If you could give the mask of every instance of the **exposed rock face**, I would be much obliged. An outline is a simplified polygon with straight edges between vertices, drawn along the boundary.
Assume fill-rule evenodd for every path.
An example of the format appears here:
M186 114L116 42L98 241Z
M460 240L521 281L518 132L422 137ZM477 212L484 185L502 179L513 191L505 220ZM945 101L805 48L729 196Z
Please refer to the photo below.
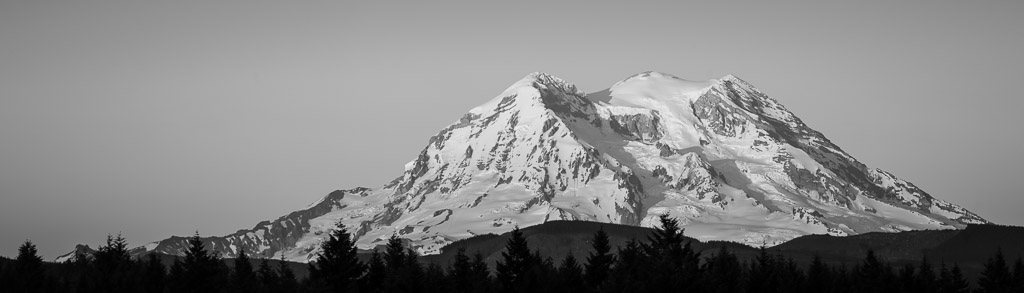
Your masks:
M680 218L689 236L705 240L723 240L772 245L806 234L848 235L874 231L952 228L987 221L962 208L936 198L885 171L870 168L853 158L776 102L747 83L733 76L705 82L686 81L666 74L648 72L632 76L590 97L565 81L537 72L514 84L497 97L471 111L433 137L399 177L379 188L336 191L308 208L227 236L206 238L208 246L231 258L241 249L263 256L307 262L317 251L320 242L339 219L356 234L360 248L374 248L393 234L408 239L422 253L436 253L443 245L478 234L506 232L516 226L529 226L552 220L581 220L652 226L663 213ZM174 237L148 245L141 250L177 254L185 248L184 238Z

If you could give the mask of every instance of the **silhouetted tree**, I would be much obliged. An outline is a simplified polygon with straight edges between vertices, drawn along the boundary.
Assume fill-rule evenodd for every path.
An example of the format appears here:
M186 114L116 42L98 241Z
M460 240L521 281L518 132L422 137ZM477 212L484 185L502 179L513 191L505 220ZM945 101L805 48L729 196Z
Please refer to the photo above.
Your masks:
M927 257L923 257L918 267L918 272L915 278L915 285L911 292L919 292L923 293L930 292L935 292L937 289L937 279L932 266Z
M150 253L140 265L143 268L142 279L143 284L142 289L146 292L154 293L163 292L164 285L167 272L165 267L159 257L156 253Z
M832 274L833 278L832 287L834 291L832 292L854 292L855 287L852 280L851 271L844 265L833 267Z
M807 282L804 292L817 292L824 293L833 292L832 285L834 281L832 270L824 263L819 255L815 254L807 270Z
M261 292L278 292L280 281L280 277L274 269L270 267L268 259L262 258L256 271L256 275L262 288Z
M277 273L279 277L279 285L274 292L296 292L299 287L298 281L294 272L289 266L282 255L278 264Z
M512 230L511 235L506 244L504 253L502 252L502 260L497 263L497 279L505 292L526 292L537 288L530 286L530 272L541 262L530 251L527 241L518 227L516 227Z
M747 290L751 292L780 292L776 268L777 267L776 260L773 256L769 254L765 246L761 246L755 259L750 263L747 286Z
M449 285L448 278L446 278L443 268L439 265L435 263L429 263L423 271L422 283L419 292L428 293L443 293L452 292Z
M652 276L653 278L652 285L654 290L688 290L692 284L699 271L699 257L692 249L689 242L684 245L683 229L679 227L678 220L667 215L661 215L659 219L661 226L655 229L653 233L648 237L648 243L643 246L650 262Z
M41 292L47 282L47 278L44 271L42 258L38 255L38 251L35 245L30 241L26 240L18 249L18 253L13 266L11 285L11 292Z
M387 273L382 287L384 292L409 292L422 290L424 275L424 271L421 265L417 260L417 254L413 251L405 247L401 239L394 234L389 240L385 248L384 257L385 263L387 267Z
M581 292L586 291L586 285L584 279L584 274L582 268L572 253L568 253L559 266L557 278L559 282L559 288L553 291L562 292Z
M357 251L354 241L344 225L339 221L329 237L320 245L321 251L309 266L312 291L328 291L333 292L342 291L347 292L356 290L357 285L356 280L363 274L364 266L356 257Z
M988 293L995 293L1012 292L1014 285L1013 277L1008 267L1001 249L998 249L995 255L987 260L984 266L984 270L978 280L979 292Z
M862 292L882 292L886 291L889 271L888 267L877 258L873 250L868 250L864 260L854 273L853 279L858 288Z
M1013 272L1014 278L1013 276L1015 287L1015 292L1024 292L1024 261L1020 256L1015 260Z
M901 292L909 292L913 291L916 286L916 281L915 267L911 264L906 264L900 268L898 274L898 286L901 290Z
M615 260L615 256L610 253L611 249L607 233L601 227L594 235L592 242L593 251L589 254L585 268L585 276L588 287L592 290L599 290L604 282L608 279L611 267Z
M171 282L175 287L170 291L179 292L216 292L222 289L226 283L228 270L219 255L211 253L206 250L202 241L197 232L194 236L188 239L188 246L182 261L176 261L171 270Z
M493 292L495 287L489 267L485 261L483 255L478 252L474 254L472 265L472 271L471 275L476 282L475 283L472 292Z
M964 278L960 269L957 265L953 266L952 270L948 269L946 265L943 262L940 266L940 272L938 282L937 281L938 292L943 293L966 293L970 292L969 285Z
M449 270L449 277L452 281L452 286L455 291L462 292L472 292L474 287L475 282L473 272L472 262L468 255L466 255L466 247L460 247L456 252L454 259Z
M742 288L741 285L743 281L743 269L737 257L728 251L725 245L722 245L717 252L710 257L704 265L702 282L701 283L702 291L726 293L729 292L741 292Z
M624 245L618 248L614 264L609 279L604 285L606 289L601 291L610 292L651 292L655 286L650 283L650 270L652 270L649 259L638 241L632 239Z
M258 278L253 269L250 259L243 248L239 252L237 256L234 260L234 267L229 286L230 292L251 292L255 291Z
M374 250L368 263L366 272L359 281L362 287L362 292L380 292L387 277L388 272L387 267L380 253L376 250Z

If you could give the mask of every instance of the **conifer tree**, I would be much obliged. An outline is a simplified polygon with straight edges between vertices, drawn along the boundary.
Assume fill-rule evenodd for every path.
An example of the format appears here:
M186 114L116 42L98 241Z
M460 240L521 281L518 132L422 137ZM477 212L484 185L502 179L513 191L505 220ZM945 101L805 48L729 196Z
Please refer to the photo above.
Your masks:
M129 255L127 241L119 234L115 237L108 234L105 245L98 248L95 254L93 263L95 270L93 276L95 287L105 292L130 292L135 291L133 284L135 277L131 276L133 263Z
M937 284L938 292L943 293L966 293L970 292L969 285L963 276L959 266L954 264L952 271L943 262L940 266L939 277Z
M898 277L898 286L902 292L911 292L916 289L916 285L917 277L915 273L915 267L911 264L906 264L899 270Z
M197 231L195 235L187 240L188 245L182 262L176 261L171 270L173 279L171 282L176 287L171 291L180 292L216 292L222 289L225 284L227 277L228 270L222 261L219 255L208 252L205 247Z
M708 259L703 270L702 291L727 293L728 292L740 292L742 288L740 285L743 280L743 270L736 256L728 251L725 245L722 245L717 252Z
M279 277L279 288L274 292L283 292L287 293L292 292L296 292L299 288L298 281L294 272L289 266L287 262L282 255L278 264L277 273Z
M449 277L452 281L453 290L460 292L472 292L475 282L473 272L472 262L468 255L466 255L466 247L459 247L449 270Z
M653 279L652 285L654 290L687 290L692 283L691 279L695 277L698 270L697 265L699 261L688 243L684 246L683 230L679 226L678 220L667 215L661 215L659 219L661 224L648 238L648 243L643 246L648 258L651 262L650 266Z
M268 259L262 258L256 272L256 275L259 281L264 292L280 292L279 288L280 278L276 271L270 267Z
M765 246L761 246L756 257L750 264L747 286L748 291L755 292L779 292L779 288L776 266L777 268L776 260L773 256L769 254Z
M139 266L143 268L142 278L143 286L143 291L151 293L158 293L163 291L166 275L166 270L162 262L156 253L149 253L147 256L145 261Z
M255 291L258 278L253 269L250 259L243 248L239 251L238 255L234 260L234 268L230 282L230 288L232 292L251 292Z
M389 240L385 248L383 257L387 268L384 282L382 287L384 292L409 292L418 290L422 290L423 276L424 272L422 267L416 258L417 254L412 250L405 248L401 238L394 234Z
M474 254L472 265L472 272L471 274L476 281L472 292L492 292L494 287L493 281L490 270L482 254L478 252Z
M586 290L583 271L582 268L572 253L568 253L561 263L558 269L558 273L557 277L560 282L559 292L582 292Z
M528 283L528 273L541 261L533 256L529 248L527 241L518 227L516 227L511 231L511 235L506 244L505 250L502 254L502 260L497 263L497 278L505 292L525 292L530 289L526 283Z
M172 292L185 292L185 271L183 263L176 257L173 261L167 276L167 288Z
M367 268L365 274L360 279L361 292L379 292L387 277L387 267L380 252L373 250L371 257L366 266Z
M335 229L321 245L321 251L310 265L310 280L316 289L333 292L340 291L346 292L355 290L357 286L356 280L363 274L365 267L356 257L357 251L354 240L340 220Z
M608 282L604 285L606 289L601 291L612 292L649 292L653 291L654 286L650 280L651 272L650 260L643 250L642 246L634 239L632 239L624 245L618 248L615 260Z
M923 293L928 292L935 292L937 289L936 283L937 281L935 273L927 257L922 257L920 264L919 264L915 280L915 286L911 292L919 292Z
M443 293L452 292L448 280L445 275L444 271L437 263L429 263L423 271L422 286L418 292L429 293Z
M588 287L592 290L596 290L600 289L602 284L608 279L611 267L615 260L615 256L610 253L611 249L607 233L601 227L594 235L592 242L592 246L593 250L587 258L587 263L585 267L585 275Z
M853 273L855 274L854 279L860 291L865 292L881 292L886 288L886 284L887 268L876 256L873 250L868 250L864 260L859 268Z
M831 286L833 281L832 270L825 264L823 262L819 254L815 254L807 270L807 282L805 292L832 292Z
M13 273L12 292L39 292L47 282L42 259L38 254L36 246L30 241L26 240L18 249L18 253L13 266Z
M1013 276L1015 286L1014 292L1024 292L1024 260L1020 257L1018 257L1014 264L1013 272Z
M1012 292L1014 285L1013 278L1001 249L998 249L995 256L988 259L984 265L984 269L978 280L979 292L986 293L993 293Z

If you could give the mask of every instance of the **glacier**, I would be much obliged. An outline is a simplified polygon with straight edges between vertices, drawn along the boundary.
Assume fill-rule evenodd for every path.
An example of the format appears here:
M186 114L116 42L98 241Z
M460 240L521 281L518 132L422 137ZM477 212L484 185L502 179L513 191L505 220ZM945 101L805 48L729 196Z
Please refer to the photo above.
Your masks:
M421 254L434 254L447 244L479 234L498 233L555 220L597 221L651 227L663 214L678 218L689 237L772 246L806 234L850 235L868 232L963 228L967 224L988 222L968 210L937 198L891 173L864 165L807 125L775 100L734 75L706 81L690 81L660 72L644 72L625 79L604 90L587 94L565 80L540 72L527 75L492 99L476 107L429 139L426 146L393 181L378 187L334 191L309 207L229 235L203 238L209 248L231 258L242 249L255 256L307 262L314 258L321 243L340 220L358 237L357 246L372 250L393 235L406 239ZM154 252L178 255L186 249L185 237L173 237L134 249L135 253Z

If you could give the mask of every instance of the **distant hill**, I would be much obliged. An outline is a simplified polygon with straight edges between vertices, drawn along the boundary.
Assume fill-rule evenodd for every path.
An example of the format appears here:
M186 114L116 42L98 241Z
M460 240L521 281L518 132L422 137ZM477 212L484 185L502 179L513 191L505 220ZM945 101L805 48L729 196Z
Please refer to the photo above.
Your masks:
M935 266L943 262L949 265L956 263L962 268L966 277L974 281L982 269L985 261L1001 249L1009 261L1024 256L1024 227L983 224L976 225L972 224L961 230L931 230L890 233L876 232L850 236L806 235L767 249L770 253L783 255L800 264L808 264L815 255L820 256L826 263L851 267L862 262L868 250L874 250L881 259L895 265L916 264L926 255ZM584 221L552 221L542 224L521 229L532 250L538 251L542 257L549 258L557 262L571 253L583 263L591 250L591 241L595 232L602 228L608 235L613 252L630 240L645 241L654 229L644 227ZM441 249L439 254L422 256L421 261L448 267L459 248L465 248L469 255L480 253L492 267L499 261L510 233L479 235L451 243ZM758 248L738 243L717 241L704 242L687 237L693 248L704 256L708 256L723 246L738 256L741 261L750 261L758 252ZM308 276L308 263L286 262L299 278ZM170 266L178 256L157 253L164 264ZM360 257L364 262L369 260L372 251L360 250ZM0 257L0 264L13 262L14 260ZM269 260L275 268L282 260ZM50 263L48 267L60 269L60 264ZM233 259L224 259L229 266L233 266ZM253 258L252 263L257 267L260 260Z
M972 224L961 230L931 230L890 233L876 232L850 236L806 235L767 249L771 254L781 254L801 264L809 263L815 255L819 255L828 264L854 266L862 262L868 250L874 250L881 259L894 264L918 263L924 255L936 266L942 262L959 264L968 278L975 279L983 267L983 263L1000 248L1009 260L1024 256L1024 227L1018 227L983 224ZM644 241L651 232L652 228L593 222L569 221L553 221L539 225L521 229L532 249L539 251L542 257L549 257L557 262L570 253L583 262L591 251L591 239L596 231L603 228L609 236L613 251L631 239ZM481 235L455 242L441 249L441 254L424 256L423 260L445 266L450 263L458 249L464 247L469 254L480 252L492 266L501 258L501 253L510 234L505 233L500 235ZM694 249L707 256L713 253L723 245L743 261L752 259L758 252L758 248L731 242L703 242L689 237Z

